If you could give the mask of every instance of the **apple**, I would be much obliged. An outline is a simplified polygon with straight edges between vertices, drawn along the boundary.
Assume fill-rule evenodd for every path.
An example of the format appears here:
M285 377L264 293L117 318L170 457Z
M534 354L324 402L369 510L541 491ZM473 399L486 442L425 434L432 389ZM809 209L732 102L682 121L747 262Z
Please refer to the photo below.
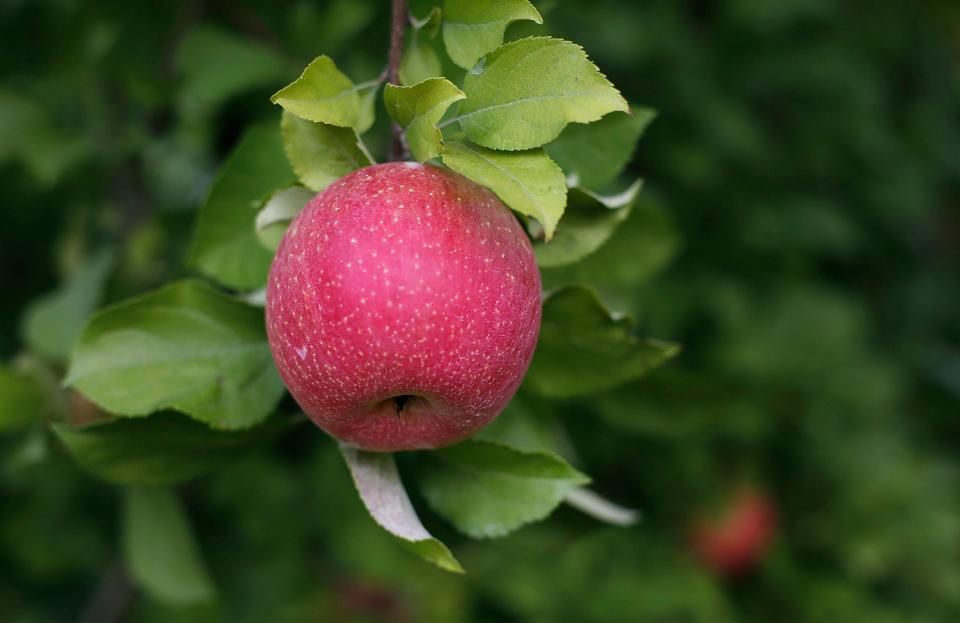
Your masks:
M708 569L723 577L733 577L741 575L753 567L766 553L774 535L776 523L776 513L774 505L764 493L752 488L745 488L733 497L719 515L701 518L695 522L691 531L691 546L694 553Z
M339 440L367 450L386 451L437 448L463 440L493 420L502 411L521 383L536 345L541 319L541 282L532 246L516 218L491 191L450 170L416 163L389 163L366 167L341 178L311 200L291 224L279 246L270 271L266 301L266 323L271 350L284 383L306 414L320 427Z

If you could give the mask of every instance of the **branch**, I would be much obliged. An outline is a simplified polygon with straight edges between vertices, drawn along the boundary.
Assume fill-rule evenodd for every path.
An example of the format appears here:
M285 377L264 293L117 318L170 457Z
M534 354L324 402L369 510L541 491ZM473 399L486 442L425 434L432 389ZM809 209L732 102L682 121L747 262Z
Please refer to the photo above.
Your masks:
M404 35L408 19L408 13L406 0L393 0L393 5L391 29L391 38L388 61L388 70L387 77L390 84L399 85L399 71L403 50ZM403 128L394 121L392 125L393 138L390 160L405 160L409 158L409 151L404 134Z

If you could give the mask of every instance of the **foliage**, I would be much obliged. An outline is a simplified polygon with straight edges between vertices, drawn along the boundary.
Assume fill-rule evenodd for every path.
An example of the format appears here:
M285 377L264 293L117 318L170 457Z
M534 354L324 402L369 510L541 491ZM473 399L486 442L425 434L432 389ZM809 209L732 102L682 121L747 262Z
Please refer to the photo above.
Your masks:
M216 4L17 3L1 9L0 176L7 192L0 256L5 291L0 338L0 598L11 621L64 620L95 606L97 586L120 592L127 620L528 620L569 621L647 620L946 621L960 617L960 501L957 497L958 241L956 211L959 84L956 74L957 12L947 3L739 2L689 5L671 2L413 1L400 87L382 87L389 12L386 2ZM546 293L542 339L526 383L506 413L476 439L443 451L344 459L332 441L295 417L264 346L260 293L278 236L313 191L385 154L391 117L404 126L414 157L454 169L492 188L525 222L536 246ZM781 515L778 539L761 566L735 584L721 584L693 562L684 544L691 521L745 481L769 492ZM586 475L594 492L642 511L639 526L606 529L571 509ZM410 510L400 527L381 516L356 468L364 458L392 507ZM458 535L499 536L557 509L550 521L479 542ZM440 565L467 573L452 575L408 554L404 544ZM119 560L137 589L115 580ZM96 403L61 385L64 377Z

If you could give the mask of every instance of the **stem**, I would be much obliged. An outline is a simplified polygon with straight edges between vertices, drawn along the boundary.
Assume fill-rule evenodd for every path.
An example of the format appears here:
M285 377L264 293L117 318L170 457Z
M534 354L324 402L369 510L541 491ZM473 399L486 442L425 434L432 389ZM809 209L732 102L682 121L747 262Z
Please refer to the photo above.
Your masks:
M393 0L393 5L391 31L391 38L388 61L388 73L387 77L390 84L399 85L399 71L403 50L404 35L408 19L408 13L406 0ZM392 122L393 139L390 160L405 160L409 158L409 151L403 129L398 123Z

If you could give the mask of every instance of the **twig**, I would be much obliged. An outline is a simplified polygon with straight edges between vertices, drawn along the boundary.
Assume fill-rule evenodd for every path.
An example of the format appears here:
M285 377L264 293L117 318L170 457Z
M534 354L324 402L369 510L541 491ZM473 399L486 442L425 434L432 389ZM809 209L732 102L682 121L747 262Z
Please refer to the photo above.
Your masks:
M391 28L391 40L388 59L388 80L390 84L399 85L399 71L403 50L404 35L408 19L408 12L406 0L393 0L393 6ZM392 122L393 141L391 148L391 160L405 160L409 158L409 151L403 129L398 123Z

